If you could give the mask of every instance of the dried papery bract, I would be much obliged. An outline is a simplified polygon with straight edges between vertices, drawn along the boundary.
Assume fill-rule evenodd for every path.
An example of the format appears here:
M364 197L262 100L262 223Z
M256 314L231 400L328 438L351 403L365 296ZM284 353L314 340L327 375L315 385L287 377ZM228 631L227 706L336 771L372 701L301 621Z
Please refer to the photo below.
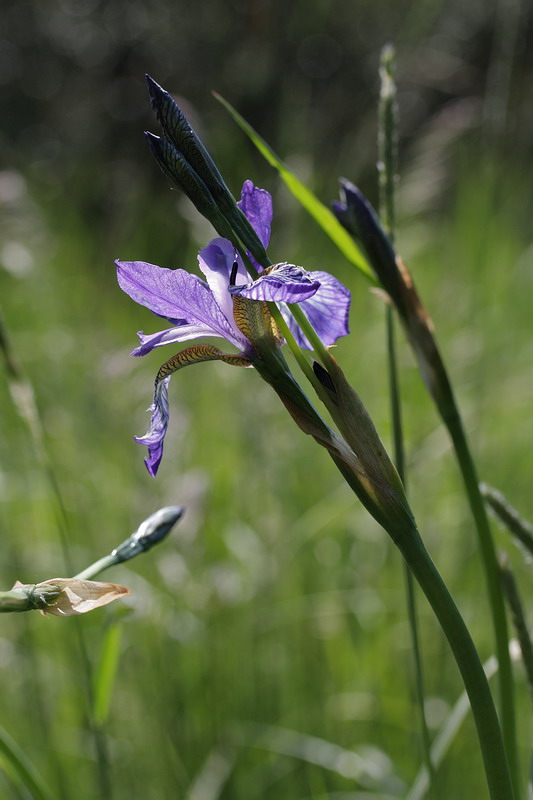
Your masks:
M27 607L19 610L39 609L44 615L49 614L60 616L72 616L88 612L131 593L127 587L116 584L85 580L77 578L55 578L35 584L23 584L18 581L14 584L13 590L18 590L19 595L25 595L28 603Z

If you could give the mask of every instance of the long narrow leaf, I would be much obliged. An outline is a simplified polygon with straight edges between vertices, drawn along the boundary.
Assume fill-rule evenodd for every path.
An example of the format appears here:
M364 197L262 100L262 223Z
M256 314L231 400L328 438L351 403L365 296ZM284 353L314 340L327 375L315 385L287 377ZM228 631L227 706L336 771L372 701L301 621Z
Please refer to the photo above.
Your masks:
M470 710L470 705L467 694L463 692L456 702L434 740L431 749L431 756L433 764L438 768L442 762L467 715ZM430 786L428 772L425 766L422 766L415 780L404 800L423 800ZM492 678L498 670L498 664L496 659L493 655L484 663L484 670L488 679Z
M121 634L121 625L117 622L112 622L106 631L101 658L95 677L94 705L93 710L94 720L97 725L102 726L107 719L114 685L119 662Z
M13 776L17 778L33 800L54 800L54 795L25 753L22 749L3 728L0 728L0 752L9 766Z
M270 165L275 168L291 193L314 219L345 257L375 284L373 274L364 255L327 206L322 203L311 190L296 177L271 148L234 108L219 93L213 92L214 96L226 109L236 122L251 140Z

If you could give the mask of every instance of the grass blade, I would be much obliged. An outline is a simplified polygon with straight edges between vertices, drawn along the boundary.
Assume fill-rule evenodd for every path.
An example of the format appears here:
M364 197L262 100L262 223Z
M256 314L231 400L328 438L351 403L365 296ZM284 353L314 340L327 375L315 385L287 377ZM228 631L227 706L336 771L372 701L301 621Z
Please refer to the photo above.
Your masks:
M95 677L93 705L93 716L94 722L99 728L104 724L108 716L111 699L120 656L121 632L121 625L117 622L113 622L107 629L104 639L101 657Z
M309 188L299 180L276 154L268 144L222 96L215 92L214 97L220 102L250 139L269 164L275 168L289 190L305 209L309 213L346 258L368 278L375 283L373 274L364 255L327 206L323 204Z
M458 699L433 742L431 749L431 756L432 762L437 768L441 764L461 726L470 710L470 705L467 694L463 692ZM423 800L430 787L429 774L424 765L420 770L415 780L404 800ZM498 670L498 664L496 659L493 655L483 666L487 679L492 678Z
M53 794L23 750L20 747L3 728L0 728L0 753L8 763L12 770L13 775L17 777L34 800L54 800Z

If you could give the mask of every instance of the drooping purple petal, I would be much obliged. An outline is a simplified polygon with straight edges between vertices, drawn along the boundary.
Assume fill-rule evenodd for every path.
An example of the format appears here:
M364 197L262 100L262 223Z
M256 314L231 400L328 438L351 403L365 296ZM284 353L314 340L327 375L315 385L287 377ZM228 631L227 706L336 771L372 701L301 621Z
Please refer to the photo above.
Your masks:
M286 263L280 263L271 268L268 274L262 274L254 281L244 285L229 287L229 293L254 300L282 302L289 303L301 302L315 295L320 286L320 281L311 277L311 273L298 266Z
M143 330L137 333L141 344L129 354L133 356L143 356L150 352L155 348L169 344L175 343L179 343L202 337L220 337L220 333L214 331L212 327L183 323L185 324L151 334L144 334Z
M313 297L301 303L300 307L304 312L323 343L327 347L333 345L337 339L349 333L348 321L351 298L349 290L339 281L327 272L321 271L313 271L308 274L320 283L320 287ZM300 347L306 349L313 349L296 322L288 309L282 309L282 313Z
M148 446L148 455L144 460L149 473L153 477L155 477L163 455L163 446L168 424L169 417L168 394L168 386L171 375L156 384L153 403L150 409L152 412L150 427L147 433L142 437L135 437L135 442Z
M160 368L155 379L154 401L150 408L152 413L150 427L144 437L135 437L135 442L148 446L148 455L145 459L145 463L150 474L155 477L158 468L163 454L163 445L169 421L168 386L172 374L188 366L204 362L219 360L234 366L245 367L251 367L253 362L245 352L227 354L210 344L198 344L185 348L166 361Z
M239 284L246 283L249 279L241 258L236 252L234 246L226 238L218 238L213 240L197 254L199 266L218 305L235 334L240 341L242 346L243 338L234 321L233 314L233 302L228 290L235 262L237 262L237 268L236 273L233 277L233 282Z
M219 336L226 339L239 348L243 345L242 335L237 336L234 329L218 305L214 296L207 285L197 276L180 269L174 270L159 267L142 261L128 262L117 261L117 276L120 287L134 300L150 309L155 314L172 319L183 319L192 325L198 325L204 330L210 330L212 336Z
M271 225L273 213L272 206L272 199L270 193L266 190L255 187L252 181L246 180L243 185L241 193L241 200L236 204L243 212L254 229L265 248L267 248L270 240Z

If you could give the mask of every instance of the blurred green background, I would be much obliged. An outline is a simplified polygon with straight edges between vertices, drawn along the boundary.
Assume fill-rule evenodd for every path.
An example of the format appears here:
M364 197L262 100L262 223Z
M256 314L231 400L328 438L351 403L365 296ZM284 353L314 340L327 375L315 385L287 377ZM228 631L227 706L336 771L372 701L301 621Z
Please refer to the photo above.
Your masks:
M374 202L379 49L390 40L397 46L400 120L399 248L411 268L437 328L484 479L499 487L526 516L533 517L531 478L533 355L531 213L533 54L531 5L517 0L294 1L76 0L4 0L1 46L0 301L17 355L33 384L54 472L66 508L69 558L76 572L110 550L161 504L186 504L185 520L161 548L106 576L133 589L131 599L78 620L43 619L37 615L3 616L0 632L1 726L15 739L60 800L94 797L205 800L314 800L404 796L421 762L401 561L384 534L355 501L325 453L298 431L268 386L254 372L212 363L178 374L171 383L171 426L158 479L149 478L132 435L145 433L154 375L166 353L130 360L136 330L155 331L161 323L118 290L112 261L117 257L190 268L213 233L183 197L171 191L144 144L143 129L158 131L147 102L143 76L146 71L176 96L214 155L235 195L246 177L273 192L275 212L271 257L333 272L352 290L351 336L339 342L336 355L366 404L386 444L390 441L382 303L318 230L209 93L215 88L240 111L326 203L336 197L338 175L353 179ZM424 538L465 615L484 659L493 651L477 543L448 440L425 393L411 355L400 336L410 495ZM2 587L66 574L55 495L13 402L2 370L0 377L0 578ZM431 730L437 730L462 689L454 662L425 602L419 602ZM472 724L468 720L439 773L440 797L482 797L485 790ZM121 654L108 712L91 710L102 657L116 644ZM529 753L531 726L521 668L517 664L524 774ZM30 797L1 753L1 797ZM497 539L510 553L529 605L531 568L500 531Z

